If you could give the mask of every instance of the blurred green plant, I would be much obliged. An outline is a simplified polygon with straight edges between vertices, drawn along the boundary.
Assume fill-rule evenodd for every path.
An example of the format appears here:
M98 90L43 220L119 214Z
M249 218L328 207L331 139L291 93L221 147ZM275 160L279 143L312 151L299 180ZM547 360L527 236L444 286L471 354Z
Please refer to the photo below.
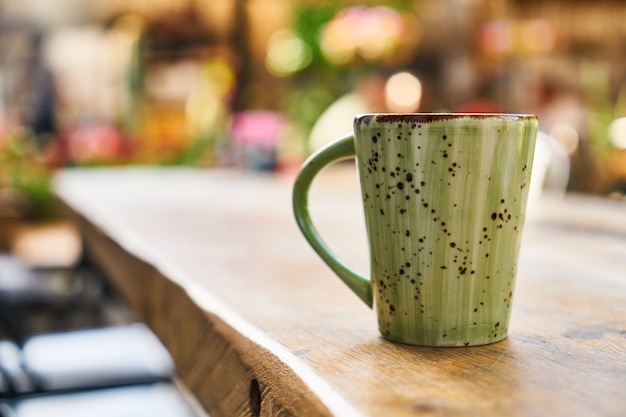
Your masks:
M297 8L294 20L294 31L308 46L311 51L311 62L306 68L292 75L288 81L291 85L280 104L280 108L292 124L296 131L295 135L299 142L298 147L303 150L308 149L307 144L308 136L315 123L323 112L339 97L352 89L355 79L359 78L364 72L371 70L371 65L363 62L358 62L353 65L337 66L326 59L321 49L319 36L321 28L331 20L346 5L335 2L326 1L313 5L302 5Z
M354 89L359 80L371 75L388 71L395 64L375 59L365 59L357 54L351 59L340 64L329 59L322 48L321 35L328 24L347 11L365 11L369 7L380 6L380 2L366 1L356 4L341 2L321 1L314 4L299 5L295 12L293 29L294 35L305 44L310 52L310 62L290 75L284 80L291 85L280 103L280 109L288 118L297 132L295 136L299 138L301 149L308 149L306 141L315 123L325 110L338 98ZM415 14L415 3L408 0L393 0L385 3L385 7L406 14Z
M52 172L46 163L44 154L37 144L34 136L25 131L17 131L2 139L0 146L0 188L5 188L24 201L27 212L22 215L31 220L49 220L56 217L55 202L52 186Z

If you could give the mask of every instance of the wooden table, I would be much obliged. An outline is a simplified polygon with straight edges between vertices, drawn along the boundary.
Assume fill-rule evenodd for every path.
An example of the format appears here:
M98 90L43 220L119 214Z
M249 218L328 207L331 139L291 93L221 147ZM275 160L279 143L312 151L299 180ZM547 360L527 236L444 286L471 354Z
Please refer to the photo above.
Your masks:
M101 266L172 353L182 379L212 416L330 416L626 416L626 203L587 197L568 197L563 201L535 201L528 216L521 252L516 293L508 339L496 344L471 348L431 348L392 344L378 337L375 315L343 285L312 251L298 231L291 213L291 177L186 169L125 168L121 169L69 170L58 174L55 185L57 194L82 231L89 255ZM368 270L367 246L356 175L353 166L344 165L326 170L312 187L311 214L331 247L356 269Z

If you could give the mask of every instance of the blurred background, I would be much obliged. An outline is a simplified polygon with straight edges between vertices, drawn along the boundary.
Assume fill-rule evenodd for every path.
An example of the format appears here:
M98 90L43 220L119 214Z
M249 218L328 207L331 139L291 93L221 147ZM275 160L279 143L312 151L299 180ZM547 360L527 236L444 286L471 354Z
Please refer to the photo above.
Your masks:
M425 0L353 1L339 0L0 0L0 412L3 416L3 398L33 392L32 381L23 375L21 351L37 333L118 325L123 338L138 318L105 280L103 273L83 257L81 238L74 225L58 217L51 183L56 170L72 167L149 165L233 168L258 173L293 176L307 155L351 129L353 115L368 112L485 112L534 113L539 116L541 132L536 153L531 191L588 194L623 200L626 189L626 5L623 0ZM162 372L157 376L138 370L134 381L169 381L173 376L170 362L156 358ZM1 380L10 362L17 376L9 385ZM152 352L162 350L140 330L139 338ZM112 365L92 358L107 375ZM81 375L99 375L87 365ZM70 364L76 355L69 350L66 355ZM127 383L129 377L122 371L120 381ZM72 384L85 388L80 377ZM80 335L92 341L91 332ZM139 404L152 403L141 396ZM7 348L14 361L7 362ZM100 352L90 344L86 350Z
M626 3L616 0L583 1L579 0L397 0L393 1L187 0L4 0L0 2L0 218L7 220L18 213L37 219L53 215L50 203L50 176L56 169L73 166L98 166L136 164L179 164L206 167L237 167L254 171L293 172L310 152L349 129L353 114L371 111L414 112L536 112L548 147L567 166L565 179L559 180L564 190L623 198L626 182Z
M15 375L20 376L20 351L36 333L121 324L122 338L137 318L104 280L101 272L83 256L80 235L71 223L60 221L50 183L56 170L72 167L143 165L183 165L210 169L226 167L261 173L292 176L310 152L350 130L354 114L368 112L485 112L536 113L541 125L530 192L538 193L549 187L560 195L569 192L623 199L626 189L626 4L623 0L391 0L387 2L334 0L0 0L0 338L9 337L0 352L0 376L6 364L6 350L13 352ZM170 362L156 358L162 372L157 376L139 370L133 380L170 380ZM28 386L4 384L0 378L0 400L5 390L9 396L32 391ZM144 330L131 336L145 341ZM120 381L127 384L128 376L122 373Z

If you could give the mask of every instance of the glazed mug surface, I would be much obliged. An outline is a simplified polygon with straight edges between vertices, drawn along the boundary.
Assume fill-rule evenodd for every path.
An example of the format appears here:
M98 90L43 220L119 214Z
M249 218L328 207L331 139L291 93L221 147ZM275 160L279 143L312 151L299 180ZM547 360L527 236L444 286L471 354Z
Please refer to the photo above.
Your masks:
M296 220L307 241L335 273L371 308L375 304L381 336L391 341L417 345L440 346L472 346L495 342L506 338L514 289L519 249L525 213L537 128L537 118L531 115L489 114L381 114L358 115L354 120L354 131L314 153L303 165L294 185L293 206ZM369 278L357 273L333 255L312 224L308 209L308 192L313 179L323 167L335 161L351 157L356 158L368 236L371 268Z

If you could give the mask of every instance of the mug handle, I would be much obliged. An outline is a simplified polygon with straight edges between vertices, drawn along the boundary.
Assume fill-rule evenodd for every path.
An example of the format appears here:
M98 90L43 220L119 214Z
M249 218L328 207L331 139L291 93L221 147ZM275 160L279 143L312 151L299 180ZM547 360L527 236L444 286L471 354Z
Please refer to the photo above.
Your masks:
M293 190L293 210L298 225L304 236L312 247L322 259L357 296L371 308L373 304L371 281L364 276L354 271L340 260L334 256L328 247L321 238L311 220L308 207L308 195L311 183L316 175L326 166L336 161L355 156L354 134L350 133L325 146L310 156L304 163L296 179Z

